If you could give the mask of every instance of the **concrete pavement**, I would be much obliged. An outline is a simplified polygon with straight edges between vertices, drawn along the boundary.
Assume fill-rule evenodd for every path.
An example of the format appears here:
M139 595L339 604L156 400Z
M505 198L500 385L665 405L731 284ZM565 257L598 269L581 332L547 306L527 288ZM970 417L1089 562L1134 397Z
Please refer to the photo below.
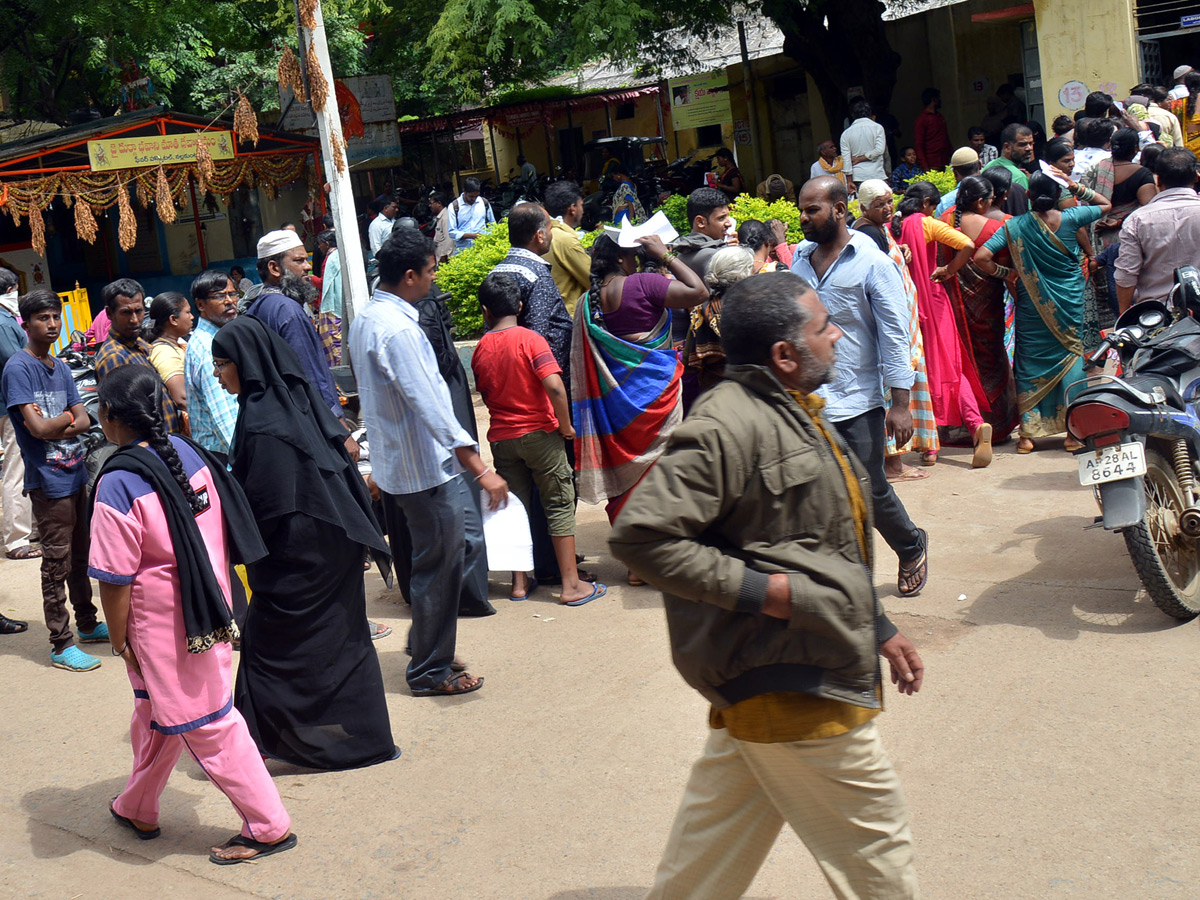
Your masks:
M400 760L356 772L314 773L271 764L300 839L298 849L251 866L215 867L205 859L206 848L237 832L238 816L189 760L181 763L163 799L162 838L144 844L116 826L104 808L128 775L130 692L122 664L106 655L98 673L72 674L49 668L35 563L0 561L0 611L31 621L29 633L0 639L0 681L5 691L0 747L0 895L63 900L157 896L443 900L638 900L649 885L688 772L705 739L705 705L670 666L660 598L653 590L624 586L624 571L605 554L606 521L601 509L581 506L580 548L610 588L608 597L576 610L558 606L544 589L524 604L509 603L504 581L492 583L499 616L461 622L459 651L488 682L480 692L461 698L413 699L404 684L406 606L372 574L368 580L369 614L397 630L378 644ZM931 534L931 582L918 599L895 598L895 561L877 539L879 587L892 617L920 648L928 668L925 690L912 699L889 694L880 729L910 799L924 897L960 899L1193 898L1200 878L1192 821L1200 792L1189 776L1200 731L1187 700L1200 689L1197 623L1180 625L1157 611L1141 591L1119 536L1083 529L1096 513L1090 493L1076 484L1073 459L1057 449L1020 457L1001 446L991 469L972 471L968 451L948 449L928 480L899 486L911 516ZM785 830L747 896L756 900L831 896L798 838Z

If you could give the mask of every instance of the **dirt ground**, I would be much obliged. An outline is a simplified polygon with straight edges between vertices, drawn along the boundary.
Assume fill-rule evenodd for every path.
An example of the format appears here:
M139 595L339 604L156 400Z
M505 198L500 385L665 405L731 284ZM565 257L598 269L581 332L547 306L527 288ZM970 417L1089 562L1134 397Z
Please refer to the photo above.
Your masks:
M377 643L400 760L356 772L318 773L271 765L300 839L298 849L251 866L215 867L204 850L238 831L237 814L190 760L181 763L163 798L162 838L144 844L116 826L104 808L128 776L130 692L122 664L106 655L100 671L77 675L49 668L35 563L0 561L0 612L31 621L29 633L0 639L0 681L5 693L0 743L0 896L62 900L139 897L492 900L638 900L649 886L689 769L705 738L705 705L670 665L660 595L624 585L624 571L605 554L607 523L600 508L580 507L580 547L611 590L603 600L575 610L558 606L544 589L526 603L510 603L500 578L492 583L498 616L460 621L458 650L487 681L483 690L462 698L413 699L404 682L407 608L372 572L368 582L369 612L396 632ZM921 649L928 668L925 690L914 699L889 695L880 730L909 796L924 897L957 900L1194 898L1200 873L1193 821L1200 791L1188 778L1200 732L1184 701L1200 689L1196 623L1180 625L1157 611L1140 590L1119 536L1085 528L1096 513L1090 493L1077 485L1073 460L1057 448L1018 458L1009 444L988 470L971 471L966 450L947 450L929 480L899 486L911 516L931 534L931 583L918 599L895 597L895 562L881 542L878 583L892 616ZM785 830L747 896L756 900L831 896L801 842Z

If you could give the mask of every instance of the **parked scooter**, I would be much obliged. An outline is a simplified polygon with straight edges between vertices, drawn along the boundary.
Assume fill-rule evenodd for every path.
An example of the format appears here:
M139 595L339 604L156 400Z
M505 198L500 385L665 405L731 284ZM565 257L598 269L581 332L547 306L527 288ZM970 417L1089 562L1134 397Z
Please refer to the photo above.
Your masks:
M1176 283L1167 303L1149 300L1133 305L1121 317L1087 364L1102 365L1110 349L1118 350L1123 374L1093 376L1068 387L1067 430L1085 446L1077 452L1080 483L1095 490L1104 529L1122 533L1135 570L1155 605L1167 615L1186 621L1200 615L1200 490L1197 486L1200 455L1200 323L1192 316L1200 310L1200 272L1191 266L1176 270Z

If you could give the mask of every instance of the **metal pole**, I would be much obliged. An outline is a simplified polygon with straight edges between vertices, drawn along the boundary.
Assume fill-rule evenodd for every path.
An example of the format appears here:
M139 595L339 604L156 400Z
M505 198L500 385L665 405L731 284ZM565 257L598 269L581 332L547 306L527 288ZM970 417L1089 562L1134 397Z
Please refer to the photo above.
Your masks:
M332 141L336 140L341 147L345 147L340 118L334 92L335 81L330 60L320 0L316 0L314 13L315 29L302 28L302 47L306 49L311 40L314 58L308 60L309 66L318 66L329 88L329 97L324 110L315 110L327 180L331 187L331 201L343 271L343 334L347 333L354 316L362 310L368 300L368 287L362 246L356 218L352 185L348 163L344 171L339 172L333 161Z
M208 261L203 236L203 231L199 214L194 178L189 171L188 180L190 195L193 211L193 220L199 249L201 269L203 270L208 268Z
M612 122L611 107L608 99L606 97L605 102L605 108L607 127L608 136L613 137L613 129Z
M765 178L763 167L761 142L757 124L757 104L747 43L745 24L744 20L738 19L738 32L742 63L744 93L748 111L748 119L755 170L755 181ZM746 193L750 193L748 184Z
M494 120L490 118L485 121L489 132L495 178L494 187L498 187L501 181L500 176L499 162L496 145L495 136Z
M459 176L460 172L460 166L455 135L455 125L452 123L449 130L451 155L454 167L454 182L455 190L461 193Z

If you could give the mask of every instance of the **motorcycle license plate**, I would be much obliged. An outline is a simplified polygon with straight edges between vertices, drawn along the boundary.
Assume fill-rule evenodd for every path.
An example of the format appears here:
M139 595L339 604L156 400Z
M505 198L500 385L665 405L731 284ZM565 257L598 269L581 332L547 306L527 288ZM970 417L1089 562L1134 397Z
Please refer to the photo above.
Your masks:
M1143 445L1138 442L1128 442L1120 445L1078 455L1079 475L1080 483L1085 486L1095 485L1144 475L1147 469Z

